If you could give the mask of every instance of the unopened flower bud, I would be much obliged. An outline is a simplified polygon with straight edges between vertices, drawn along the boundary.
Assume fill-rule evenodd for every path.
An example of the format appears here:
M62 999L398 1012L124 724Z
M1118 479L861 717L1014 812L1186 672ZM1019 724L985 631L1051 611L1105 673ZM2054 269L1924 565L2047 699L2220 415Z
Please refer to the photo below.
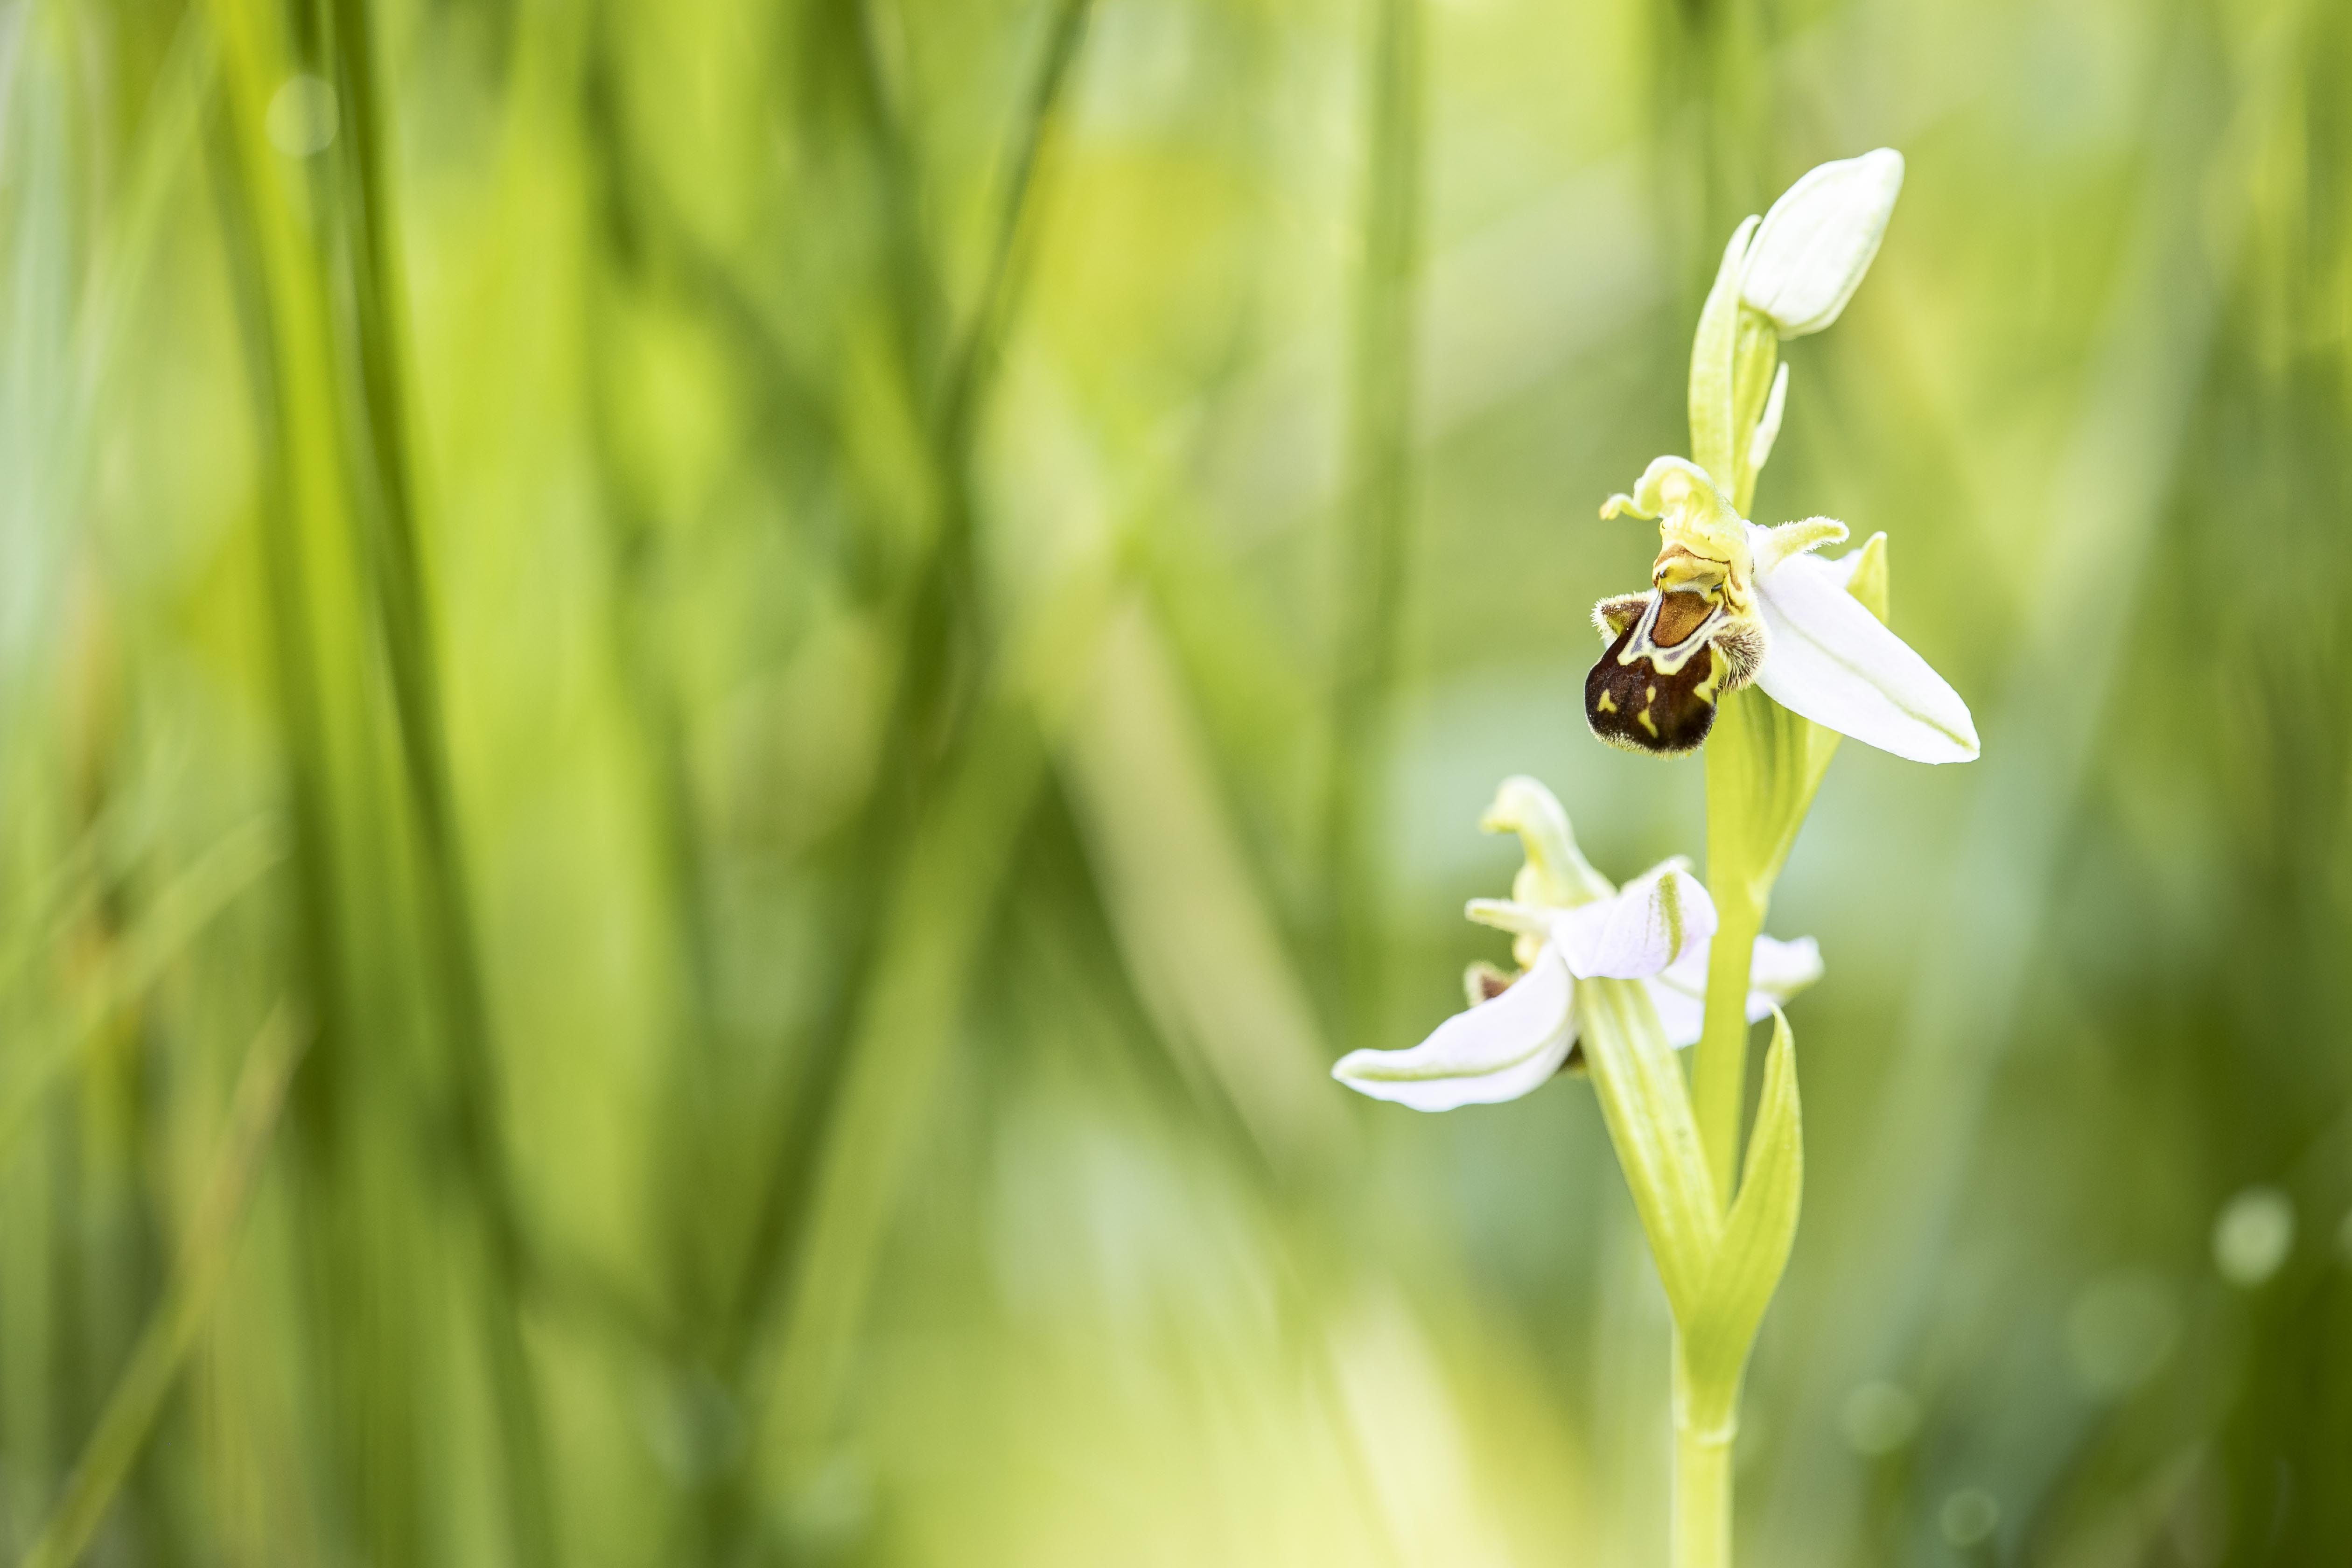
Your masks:
M1885 147L1860 156L1818 165L1793 184L1768 212L1748 252L1741 290L1742 303L1771 320L1783 339L1811 334L1833 323L1858 286L1878 249L1902 184L1905 165L1901 153Z

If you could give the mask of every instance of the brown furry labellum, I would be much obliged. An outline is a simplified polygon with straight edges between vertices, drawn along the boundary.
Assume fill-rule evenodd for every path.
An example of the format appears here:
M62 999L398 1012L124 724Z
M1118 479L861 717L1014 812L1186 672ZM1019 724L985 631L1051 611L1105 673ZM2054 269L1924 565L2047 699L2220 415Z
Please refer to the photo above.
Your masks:
M1664 755L1685 754L1699 747L1711 729L1720 697L1748 681L1762 654L1760 627L1729 614L1715 594L1653 589L1649 593L1602 601L1595 609L1596 624L1614 639L1585 679L1585 705L1589 725L1598 739L1623 749Z

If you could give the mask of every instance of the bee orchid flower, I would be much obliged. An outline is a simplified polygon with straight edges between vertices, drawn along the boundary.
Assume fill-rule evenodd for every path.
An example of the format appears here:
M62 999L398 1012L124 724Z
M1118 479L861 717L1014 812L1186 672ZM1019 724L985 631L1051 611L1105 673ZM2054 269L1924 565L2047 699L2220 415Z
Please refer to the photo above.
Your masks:
M1488 964L1474 965L1467 978L1473 1004L1408 1050L1355 1050L1334 1066L1334 1078L1364 1094L1427 1111L1512 1100L1532 1091L1572 1062L1578 1044L1579 992L1587 983L1608 980L1643 981L1671 1045L1685 1047L1700 1037L1709 940L1717 928L1715 905L1681 858L1662 862L1619 889L1584 861L1557 800L1535 780L1508 780L1484 825L1490 831L1518 831L1528 852L1509 900L1473 900L1465 912L1473 920L1513 933L1520 973L1510 976ZM1750 1003L1758 1018L1820 976L1819 952L1810 937L1793 943L1759 938Z
M1979 742L1969 709L1949 684L1847 591L1864 551L1827 561L1812 552L1848 537L1843 523L1819 518L1762 529L1744 520L1700 468L1680 458L1662 457L1651 464L1631 494L1612 496L1601 513L1658 520L1662 540L1649 592L1601 600L1593 616L1609 647L1586 679L1586 717L1596 737L1622 748L1668 755L1692 751L1705 740L1722 698L1751 681L1792 712L1895 754L1927 763L1969 761L1979 755Z

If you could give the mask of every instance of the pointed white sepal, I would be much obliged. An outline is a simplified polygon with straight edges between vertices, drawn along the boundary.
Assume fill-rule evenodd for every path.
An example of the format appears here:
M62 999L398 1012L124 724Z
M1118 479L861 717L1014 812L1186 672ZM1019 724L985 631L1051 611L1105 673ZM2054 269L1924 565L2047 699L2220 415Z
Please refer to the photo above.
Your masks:
M1695 949L1703 953L1717 927L1717 913L1707 891L1680 860L1669 860L1635 879L1612 897L1553 915L1550 945L1564 956L1569 969L1579 978L1639 979L1656 973Z
M1858 157L1818 165L1792 185L1768 212L1748 253L1741 291L1744 304L1772 320L1783 340L1809 334L1832 325L1855 290L1877 252L1903 181L1905 162L1898 152L1884 147Z
M1703 950L1696 954L1697 982L1696 987L1689 985L1685 975L1675 973L1685 967L1679 964L1644 983L1668 1046L1678 1050L1696 1045L1703 1036L1705 1022L1705 979L1708 954Z
M1821 978L1824 971L1816 941L1809 936L1786 942L1759 934L1753 944L1746 1016L1757 1023ZM1696 1044L1704 1033L1705 1002L1711 953L1703 947L1688 954L1650 980L1646 984L1669 1045L1679 1049Z
M1933 764L1973 760L1980 747L1966 702L1920 656L1872 616L1845 588L1853 565L1799 553L1756 576L1756 596L1769 638L1767 656L1756 677L1757 684L1779 704L1808 719L1904 758Z
M1536 1089L1558 1072L1573 1044L1572 979L1557 948L1546 946L1528 973L1499 995L1448 1019L1418 1047L1394 1051L1359 1049L1339 1059L1331 1071L1336 1079L1366 1095L1429 1112L1512 1100Z
M1759 1022L1822 979L1825 969L1816 940L1810 935L1789 941L1759 935L1752 951L1748 1016L1750 1022Z

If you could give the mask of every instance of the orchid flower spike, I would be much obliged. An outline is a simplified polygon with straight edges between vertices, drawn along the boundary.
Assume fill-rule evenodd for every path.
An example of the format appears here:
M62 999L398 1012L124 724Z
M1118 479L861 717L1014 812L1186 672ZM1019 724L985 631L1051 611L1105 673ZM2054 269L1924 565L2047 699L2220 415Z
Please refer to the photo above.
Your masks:
M1979 745L1968 706L1946 681L1848 590L1873 545L1830 561L1811 552L1848 536L1843 523L1819 518L1764 529L1742 520L1701 470L1680 458L1654 460L1631 495L1613 496L1601 513L1658 519L1662 539L1649 593L1605 599L1594 607L1594 621L1609 646L1586 681L1587 719L1596 737L1626 749L1670 755L1692 751L1706 738L1721 698L1752 680L1779 704L1807 719L1909 760L1944 763L1975 759Z
M1681 858L1663 862L1618 889L1585 861L1557 797L1533 778L1506 780L1481 825L1488 831L1517 832L1528 858L1507 900L1477 900L1467 906L1468 918L1513 933L1517 974L1476 963L1466 977L1473 1005L1411 1049L1351 1051L1332 1068L1335 1079L1369 1096L1430 1111L1518 1099L1571 1065L1578 1040L1578 994L1588 981L1643 980L1673 1045L1688 1046L1700 1037L1709 940L1717 926L1712 900ZM1750 1016L1759 1018L1821 975L1819 952L1810 937L1792 943L1759 937L1751 977Z

